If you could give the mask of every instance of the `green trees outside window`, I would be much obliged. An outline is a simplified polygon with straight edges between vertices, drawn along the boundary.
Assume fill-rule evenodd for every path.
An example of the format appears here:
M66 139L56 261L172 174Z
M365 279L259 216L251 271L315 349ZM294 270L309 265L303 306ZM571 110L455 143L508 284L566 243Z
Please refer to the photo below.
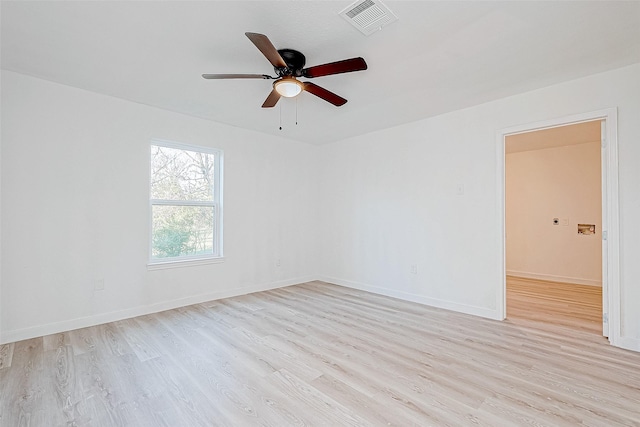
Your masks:
M220 154L219 150L186 146L179 144L158 142L154 141L151 146L151 260L164 260L174 258L214 257L220 255L219 229L220 189Z

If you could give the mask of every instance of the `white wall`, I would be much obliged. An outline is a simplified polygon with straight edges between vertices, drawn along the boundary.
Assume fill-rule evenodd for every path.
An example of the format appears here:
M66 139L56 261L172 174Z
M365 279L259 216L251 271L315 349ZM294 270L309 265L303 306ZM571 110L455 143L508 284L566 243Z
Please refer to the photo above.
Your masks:
M316 223L315 170L316 147L222 125L13 73L2 71L2 262L2 342L7 342L205 300L305 281L315 277L316 251L306 236ZM149 143L152 137L223 149L225 157L224 232L225 263L165 270L147 271ZM104 277L105 291L93 291L93 281ZM275 267L275 258L281 258L281 267Z
M2 103L0 102L0 343L5 342L2 340L3 332L3 328L2 321L3 317L2 312L3 312L2 293L2 264L3 260L2 253L2 226L1 228L2 220L2 155L1 157L2 149ZM0 72L0 100L2 99L2 75Z
M599 131L593 142L545 149L511 153L505 156L506 209L506 264L507 274L538 279L601 286L602 282L602 246L601 147ZM593 224L597 227L594 235L578 235L577 224ZM559 225L553 225L553 217L560 220Z
M640 176L640 66L636 65L319 147L313 147L192 118L7 72L2 74L2 340L9 341L197 301L317 278L489 317L496 317L502 250L498 216L499 196L496 134L499 129L611 107L618 107L621 254L622 332L627 347L640 350L640 227L640 192L636 191ZM225 149L225 264L147 272L148 142L153 137ZM91 281L104 276L107 289L95 294ZM275 252L284 260L281 269L274 268ZM465 194L456 194L460 183ZM415 263L418 274L409 273Z
M498 317L498 293L503 281L501 230L499 226L499 175L497 133L505 128L614 107L618 108L619 174L620 203L621 330L625 347L640 349L640 229L640 168L640 64L631 66L385 130L345 140L321 147L321 215L324 231L321 246L320 270L325 280L490 317ZM464 184L464 195L457 195L458 184ZM418 274L410 274L411 264L417 264Z

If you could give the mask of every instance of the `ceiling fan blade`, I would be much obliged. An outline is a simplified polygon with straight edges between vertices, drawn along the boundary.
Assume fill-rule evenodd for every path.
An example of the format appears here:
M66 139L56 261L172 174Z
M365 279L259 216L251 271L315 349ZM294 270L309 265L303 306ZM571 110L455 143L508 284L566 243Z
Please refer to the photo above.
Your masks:
M270 108L275 106L279 100L281 96L275 89L273 89L266 99L262 105L262 108Z
M263 54L269 61L274 67L281 68L286 68L287 66L285 62L281 56L268 38L268 37L262 34L247 32L245 34L250 40Z
M367 69L367 65L364 59L360 57L358 57L311 67L302 70L302 74L304 77L311 78L343 73L365 70Z
M336 106L342 106L348 101L338 95L310 82L304 82L303 85L304 90L313 94L331 103Z
M271 79L274 78L268 75L258 74L202 74L202 77L206 79Z

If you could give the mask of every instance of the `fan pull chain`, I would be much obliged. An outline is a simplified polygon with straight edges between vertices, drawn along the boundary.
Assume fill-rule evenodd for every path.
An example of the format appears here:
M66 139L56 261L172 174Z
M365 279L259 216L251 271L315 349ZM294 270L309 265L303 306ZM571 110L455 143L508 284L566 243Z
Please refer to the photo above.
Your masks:
M279 130L282 130L282 104L280 104L279 109Z
M295 121L296 127L298 124L298 97L296 97L295 100Z

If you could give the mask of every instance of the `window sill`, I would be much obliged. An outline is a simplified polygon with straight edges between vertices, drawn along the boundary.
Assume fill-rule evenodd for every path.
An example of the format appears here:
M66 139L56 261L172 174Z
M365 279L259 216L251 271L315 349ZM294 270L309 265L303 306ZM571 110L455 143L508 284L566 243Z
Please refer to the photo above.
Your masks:
M196 266L223 263L224 261L224 257L217 257L213 258L189 259L180 260L162 261L149 262L147 265L147 271L166 269L178 268Z

